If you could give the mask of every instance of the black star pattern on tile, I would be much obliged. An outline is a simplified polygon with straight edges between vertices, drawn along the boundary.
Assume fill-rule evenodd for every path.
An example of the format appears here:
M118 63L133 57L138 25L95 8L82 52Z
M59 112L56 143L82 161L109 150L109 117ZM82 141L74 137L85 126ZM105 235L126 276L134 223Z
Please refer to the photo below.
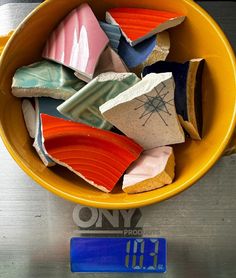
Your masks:
M147 96L149 95L144 94L145 100L139 98L135 99L143 104L141 105L140 105L133 110L143 109L145 109L144 110L140 116L139 119L146 118L143 124L141 125L145 126L148 122L153 114L157 113L162 120L166 126L168 126L162 114L163 113L167 113L170 117L171 115L168 109L168 105L174 106L173 102L172 104L173 99L166 101L166 99L169 93L169 91L164 90L166 87L164 83L162 83L162 87L158 92L157 88L154 88L156 95L152 96Z

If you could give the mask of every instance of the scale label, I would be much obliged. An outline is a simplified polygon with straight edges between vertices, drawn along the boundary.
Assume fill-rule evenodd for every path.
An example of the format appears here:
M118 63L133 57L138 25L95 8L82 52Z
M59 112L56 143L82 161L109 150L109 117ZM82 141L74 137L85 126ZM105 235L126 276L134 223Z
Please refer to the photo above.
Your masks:
M166 271L166 261L167 263L166 254L166 240L163 238L127 238L123 237L117 238L118 237L110 238L80 238L76 237L71 239L70 253L71 257L71 271L74 272L139 272L162 273Z

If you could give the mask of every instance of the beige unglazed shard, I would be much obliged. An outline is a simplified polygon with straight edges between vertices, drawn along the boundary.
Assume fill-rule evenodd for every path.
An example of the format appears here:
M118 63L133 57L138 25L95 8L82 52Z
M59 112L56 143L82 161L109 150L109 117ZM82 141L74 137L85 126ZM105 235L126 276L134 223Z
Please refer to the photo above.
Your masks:
M145 149L150 149L155 147L181 143L185 141L185 138L183 130L179 123L174 104L174 82L171 72L157 74L153 73L147 75L139 82L116 97L106 102L99 108L104 117L112 124L129 137L133 139Z
M141 155L127 170L124 176L122 188L124 192L131 193L136 193L143 192L159 188L165 185L172 183L175 175L175 160L173 150L173 148L169 146L164 146L145 151Z

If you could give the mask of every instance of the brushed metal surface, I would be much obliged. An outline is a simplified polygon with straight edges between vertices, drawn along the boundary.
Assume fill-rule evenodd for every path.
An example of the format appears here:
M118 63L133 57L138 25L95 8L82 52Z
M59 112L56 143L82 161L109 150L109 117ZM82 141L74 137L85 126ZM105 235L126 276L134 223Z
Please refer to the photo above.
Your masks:
M0 6L0 35L5 35L9 32L15 29L25 16L31 12L39 3L41 1L38 1L38 3L11 3L5 4Z
M211 171L196 184L181 194L167 201L147 207L142 210L144 230L155 230L154 233L158 236L166 237L168 242L168 270L166 274L161 275L157 277L185 278L185 277L198 278L236 277L236 181L236 155L228 157L224 157L215 165ZM11 277L23 278L64 277L123 277L125 274L71 274L69 266L69 240L75 233L77 228L72 218L73 209L75 205L57 197L43 189L30 179L18 166L10 156L0 139L0 277L6 278ZM236 2L201 2L201 5L213 15L229 36L235 48ZM139 277L146 277L146 274L139 274ZM150 273L147 277L156 277Z

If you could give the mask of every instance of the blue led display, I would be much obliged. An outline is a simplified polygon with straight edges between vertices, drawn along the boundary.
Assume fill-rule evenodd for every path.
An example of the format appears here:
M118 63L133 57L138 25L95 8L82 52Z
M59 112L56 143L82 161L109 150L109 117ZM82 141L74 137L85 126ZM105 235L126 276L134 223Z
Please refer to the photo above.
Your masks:
M71 241L70 251L71 259L71 271L74 272L152 272L161 273L166 271L166 240L163 238L72 238Z

